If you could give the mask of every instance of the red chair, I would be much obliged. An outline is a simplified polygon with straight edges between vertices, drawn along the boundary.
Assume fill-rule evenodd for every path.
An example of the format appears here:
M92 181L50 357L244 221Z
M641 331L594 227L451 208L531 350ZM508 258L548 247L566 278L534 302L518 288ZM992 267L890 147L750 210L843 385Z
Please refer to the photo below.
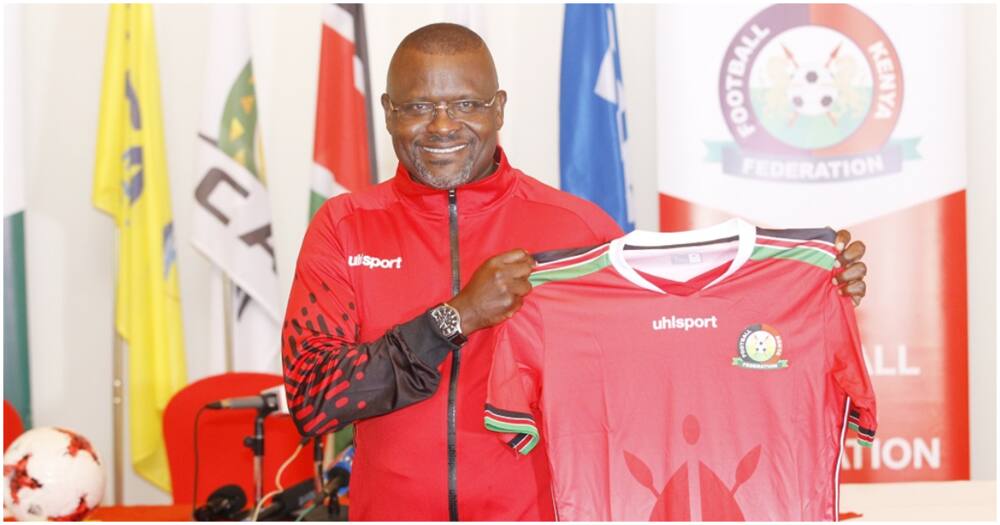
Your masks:
M199 409L208 403L224 398L255 395L265 389L282 384L282 376L260 373L228 373L205 378L189 385L174 395L164 411L164 435L172 481L173 500L175 504L190 503L194 500L194 454L195 418ZM198 422L198 460L197 505L202 505L214 490L224 485L235 484L243 488L247 496L248 505L252 505L254 496L253 469L253 452L243 444L244 438L253 434L256 411L252 409L228 409L224 410L204 410ZM280 467L293 453L301 438L288 414L270 414L265 421L265 451L263 464L264 495L275 489L275 475ZM295 461L285 469L281 482L285 488L312 477L312 444L303 447Z
M3 430L4 437L3 446L5 452L11 443L24 432L23 422L16 408L4 399Z

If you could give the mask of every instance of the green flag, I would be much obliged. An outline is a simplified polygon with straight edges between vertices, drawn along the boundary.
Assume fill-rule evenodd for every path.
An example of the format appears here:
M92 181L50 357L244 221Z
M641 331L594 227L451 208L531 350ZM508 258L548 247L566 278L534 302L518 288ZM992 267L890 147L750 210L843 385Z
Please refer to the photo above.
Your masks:
M19 6L8 6L5 28L5 61L6 65L4 111L4 272L4 378L3 395L5 400L11 402L19 412L26 428L31 427L31 409L30 396L24 236L24 194L23 187L24 175L21 142L21 102L20 70L21 63L20 28L21 13Z

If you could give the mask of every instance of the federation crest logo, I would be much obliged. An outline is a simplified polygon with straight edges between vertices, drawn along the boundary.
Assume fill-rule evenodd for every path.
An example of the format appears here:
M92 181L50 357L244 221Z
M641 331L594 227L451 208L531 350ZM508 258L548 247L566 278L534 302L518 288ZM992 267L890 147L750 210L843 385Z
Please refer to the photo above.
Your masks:
M738 354L732 361L733 366L757 370L788 368L788 360L782 359L783 347L781 335L774 327L764 324L754 324L743 330L739 337L737 346Z
M719 75L719 95L723 117L735 142L709 142L709 160L721 162L724 174L787 182L821 182L842 181L900 172L903 160L916 159L916 139L890 140L903 105L904 79L900 59L888 35L870 18L853 6L838 4L780 4L764 9L744 25L728 46Z

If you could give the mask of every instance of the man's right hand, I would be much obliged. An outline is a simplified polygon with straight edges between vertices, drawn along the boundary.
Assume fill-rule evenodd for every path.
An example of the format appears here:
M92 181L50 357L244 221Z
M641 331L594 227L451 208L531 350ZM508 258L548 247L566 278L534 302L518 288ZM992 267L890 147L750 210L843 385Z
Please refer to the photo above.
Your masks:
M529 253L521 249L517 249L497 255L483 263L474 273L467 285L452 299L447 302L458 311L461 318L462 333L467 336L477 330L498 324L513 315L522 305L523 297L529 293L532 287L528 279L534 265L534 260Z

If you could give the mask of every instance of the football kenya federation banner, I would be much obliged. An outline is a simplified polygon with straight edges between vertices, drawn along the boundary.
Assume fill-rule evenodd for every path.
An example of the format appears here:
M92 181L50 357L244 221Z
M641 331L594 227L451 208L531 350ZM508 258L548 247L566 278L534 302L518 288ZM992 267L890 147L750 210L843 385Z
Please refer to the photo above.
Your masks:
M657 17L658 172L661 228L666 231L703 227L737 215L766 228L829 227L848 230L867 245L868 293L857 312L865 357L878 399L879 433L870 449L848 439L841 462L843 482L969 479L965 197L966 177L963 19L961 6L897 5L855 7L841 4L737 5L721 9L711 6L659 6Z

